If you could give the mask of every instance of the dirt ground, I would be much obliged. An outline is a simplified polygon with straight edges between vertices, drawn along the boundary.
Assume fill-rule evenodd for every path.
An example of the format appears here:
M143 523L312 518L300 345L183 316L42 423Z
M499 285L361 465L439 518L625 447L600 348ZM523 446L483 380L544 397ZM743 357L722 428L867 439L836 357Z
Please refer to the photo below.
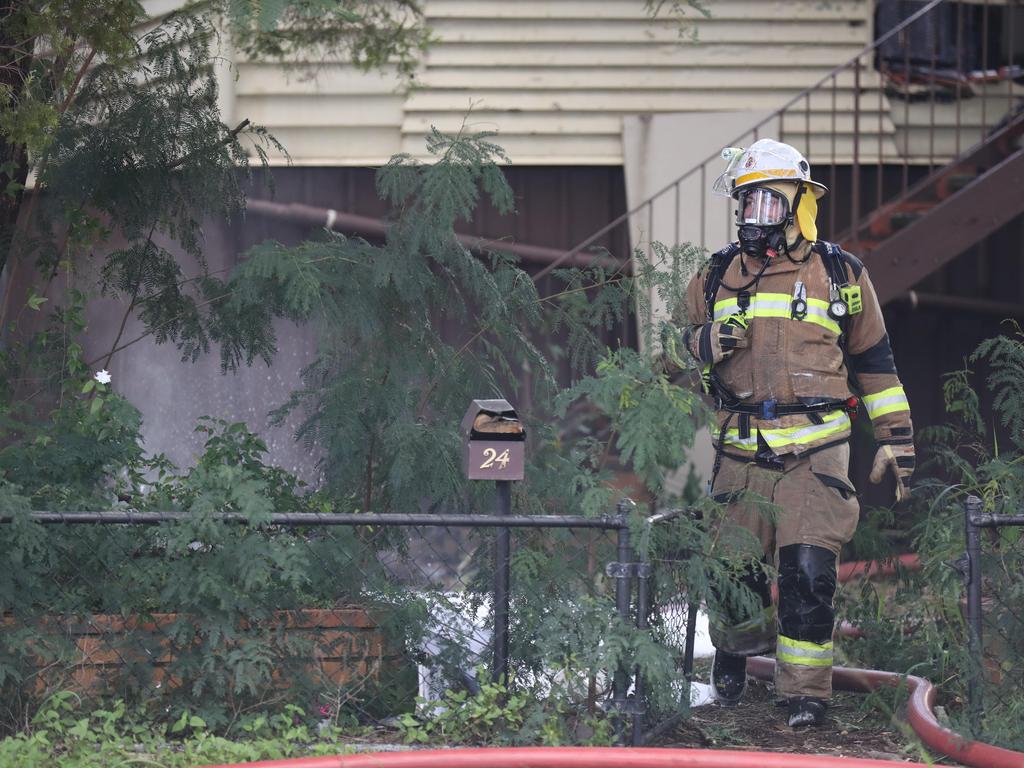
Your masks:
M660 735L651 746L749 750L860 757L898 761L935 762L953 765L924 749L907 726L895 723L882 712L866 703L863 695L837 692L829 708L826 723L821 727L795 731L786 725L786 708L775 706L773 692L770 683L751 679L743 700L738 706L729 708L712 705L694 708L691 717Z

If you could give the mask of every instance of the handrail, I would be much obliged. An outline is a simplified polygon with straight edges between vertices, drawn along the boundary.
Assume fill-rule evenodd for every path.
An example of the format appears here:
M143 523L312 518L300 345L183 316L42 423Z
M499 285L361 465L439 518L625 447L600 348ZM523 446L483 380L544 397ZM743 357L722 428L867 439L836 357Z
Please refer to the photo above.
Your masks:
M939 6L945 4L948 0L933 0L926 5L863 48L860 52L846 62L836 67L814 84L790 99L786 103L733 140L730 145L738 144L745 136L752 133L756 136L760 128L766 124L783 116L786 111L802 100L809 100L811 94L845 70L858 63L863 56L870 53L915 22ZM720 153L716 152L663 187L642 202L610 222L550 263L532 277L535 283L555 269L574 257L597 240L653 203L662 196L720 157ZM858 81L854 88L859 88L859 74L860 68L859 63L855 71ZM860 125L855 125L855 137Z

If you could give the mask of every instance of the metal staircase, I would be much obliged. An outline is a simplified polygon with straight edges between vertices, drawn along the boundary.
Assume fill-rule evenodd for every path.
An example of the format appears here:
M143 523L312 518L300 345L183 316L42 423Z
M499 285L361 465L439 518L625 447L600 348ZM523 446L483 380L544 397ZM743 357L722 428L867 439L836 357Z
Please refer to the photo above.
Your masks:
M898 198L869 213L860 224L837 238L848 250L861 254L871 270L879 298L883 303L902 294L922 279L1024 211L1024 149L1019 148L1019 140L1024 131L1024 112L1017 112L1004 126L955 161L941 167Z
M819 213L819 229L825 238L839 242L865 260L883 303L899 295L1024 210L1024 157L1020 145L1024 129L1024 84L1013 41L1020 0L968 4L933 0L880 35L873 43L729 144L743 147L763 136L777 137L803 150L819 173L815 176L834 190ZM725 203L709 200L708 188L724 164L717 152L573 248L535 277L539 279L555 267L601 247L618 228L629 227L633 247L643 247L645 238L691 242L713 250L734 237L731 215L724 214ZM684 198L694 201L699 186L699 212L681 202ZM894 5L906 10L908 3L889 3L890 24Z

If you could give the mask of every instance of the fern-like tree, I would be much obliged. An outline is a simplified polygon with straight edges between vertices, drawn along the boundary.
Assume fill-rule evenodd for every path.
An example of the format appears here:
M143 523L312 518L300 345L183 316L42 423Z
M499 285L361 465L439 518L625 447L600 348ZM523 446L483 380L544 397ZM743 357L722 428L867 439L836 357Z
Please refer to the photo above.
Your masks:
M5 405L0 412L25 420L37 402L51 403L65 382L81 382L85 362L106 365L122 341L120 336L104 359L82 362L75 335L82 329L83 304L95 295L115 296L128 306L122 327L135 315L158 341L172 341L192 360L212 343L248 347L253 356L267 351L218 312L224 281L205 267L199 222L208 217L221 219L240 214L244 204L239 169L266 159L267 150L283 150L268 133L244 120L236 125L224 124L218 105L216 73L221 36L249 55L284 59L300 49L347 54L358 65L369 69L394 61L407 77L428 37L419 5L411 0L283 0L279 2L209 2L184 5L152 26L141 4L133 0L97 3L86 0L13 0L0 8L0 387ZM33 310L51 314L49 330L31 339L24 331ZM199 269L188 275L166 244L174 242ZM15 294L14 288L28 284L27 295ZM18 425L7 423L7 435Z
M254 248L234 276L213 275L203 266L199 220L238 213L243 203L236 167L276 146L271 136L246 123L228 127L220 118L211 66L216 27L198 11L174 14L136 45L130 33L141 17L138 6L126 2L104 28L113 37L70 37L71 74L52 77L52 93L36 94L32 77L24 75L19 98L8 88L6 124L24 126L33 103L41 117L36 133L3 128L15 165L8 165L8 200L21 212L10 268L38 269L38 288L27 297L28 310L45 308L53 281L79 270L101 244L120 242L96 266L99 291L122 297L157 341L176 343L188 359L217 346L225 369L274 357L273 321L280 316L317 329L319 341L316 358L303 372L303 385L277 413L302 412L298 437L321 450L326 483L324 508L336 511L412 511L426 505L458 511L478 507L485 488L468 484L461 471L458 423L471 398L492 396L514 398L528 368L534 408L524 414L530 436L530 467L516 498L521 511L595 515L609 513L617 493L608 474L608 456L615 451L632 467L653 500L663 496L666 473L680 464L703 418L700 400L656 365L658 327L643 299L655 286L671 310L681 302L687 266L699 255L687 248L655 249L660 265L635 256L632 276L599 268L560 270L555 294L540 296L528 274L501 252L469 252L455 236L456 221L470 218L482 194L501 212L511 211L513 197L497 164L507 159L487 135L430 136L431 164L398 155L378 175L378 189L395 211L382 244L330 233L292 249L270 242ZM89 445L97 458L73 493L94 505L110 499L119 463L138 469L137 420L127 409L97 408L96 390L87 391L87 409L78 396L89 369L75 345L85 296L71 292L34 345L9 343L3 351L6 452L0 450L0 473L18 466L25 497L72 504L54 469ZM668 674L668 657L618 625L608 635L609 588L594 571L581 600L567 559L549 555L573 544L560 534L535 538L517 562L517 578L551 599L520 610L519 656L539 669L550 658L574 659L593 673L642 656L648 669ZM289 5L262 4L260 14L241 12L238 39L278 55L288 54L304 16L324 13L324 6L310 0ZM372 65L371 51L406 56L417 48L398 33L415 4L342 3L340 29L370 17L357 9L392 7L396 36L352 43L355 59ZM707 556L713 544L699 526L685 531L693 556L685 587L697 595L727 582L728 565ZM578 376L570 390L559 392L546 350L537 344L542 322L565 331ZM56 432L34 434L27 424L26 405L50 383L69 405L57 409ZM622 321L630 310L642 316L643 349L598 344L596 331ZM602 429L570 433L555 425L581 399L603 423ZM36 44L66 33L54 23L31 37L30 71L44 60ZM174 239L201 267L189 278L163 244ZM19 185L33 162L38 188L25 204ZM95 448L114 438L120 452L108 455ZM15 5L27 32L31 4ZM81 55L81 41L103 55ZM270 23L283 15L292 23L280 28ZM124 342L116 339L106 359Z

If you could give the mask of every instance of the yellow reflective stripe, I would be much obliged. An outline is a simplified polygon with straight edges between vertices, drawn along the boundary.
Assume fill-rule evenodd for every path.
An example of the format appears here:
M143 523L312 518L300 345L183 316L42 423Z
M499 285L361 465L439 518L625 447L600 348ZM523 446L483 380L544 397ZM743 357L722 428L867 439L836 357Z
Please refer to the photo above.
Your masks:
M760 293L751 297L750 305L744 314L749 318L768 317L790 319L792 315L792 297L786 294ZM807 315L799 322L809 322L820 326L837 335L841 334L841 326L827 314L828 303L819 299L808 299ZM714 321L719 321L739 312L739 306L736 297L730 297L715 302L713 314Z
M777 639L776 659L780 661L794 665L816 667L828 667L832 665L833 659L833 645L831 641L821 644L798 640L784 636L780 634Z
M756 180L770 179L782 177L790 178L798 176L796 170L790 169L772 169L764 171L756 171L737 177L734 183L737 186Z
M788 637L780 634L778 638L779 643L795 651L806 652L820 655L826 652L831 655L834 646L832 641L828 641L820 644L809 641L803 641Z
M847 431L850 426L850 420L845 411L837 410L824 415L822 424L802 424L784 428L767 428L759 427L751 431L751 437L740 439L738 428L731 428L726 431L725 439L726 443L741 450L755 451L757 446L757 433L761 434L769 446L774 449L795 445L809 444L818 440Z
M819 325L829 330L838 335L842 332L840 324L828 315L829 302L820 299L808 298L807 301L808 306L807 315L804 319L805 322L811 322Z
M832 666L832 659L810 659L788 653L781 650L777 649L776 654L777 661L799 666L818 667L828 667Z
M713 316L716 321L738 312L738 300L735 298L727 298L715 302Z
M873 420L878 417L891 413L909 411L909 403L902 386L895 386L877 393L867 395L863 398L869 417Z

